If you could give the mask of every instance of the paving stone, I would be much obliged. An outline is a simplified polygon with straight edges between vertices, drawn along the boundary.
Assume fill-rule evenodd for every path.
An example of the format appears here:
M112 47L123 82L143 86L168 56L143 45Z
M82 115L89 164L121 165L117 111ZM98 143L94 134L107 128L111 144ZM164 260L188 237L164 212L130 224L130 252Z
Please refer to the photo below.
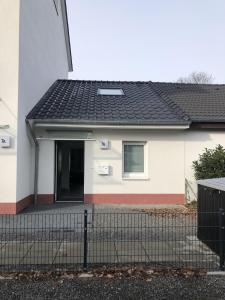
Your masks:
M38 264L52 264L57 253L61 243L57 242L55 242L49 241L51 242L45 241L47 242L34 242L30 248L26 255L21 262L21 264L29 264L33 265Z
M11 241L7 243L0 249L0 265L8 265L6 264L12 265L19 264L20 262L24 257L32 246L32 242L15 241Z
M180 256L182 261L187 262L194 262L192 263L201 262L214 262L218 261L218 258L211 254L212 255L208 255L196 253L192 252L191 254L181 254Z
M123 242L117 242L115 243L118 255L118 258L119 262L125 263L126 262L148 262L148 257L140 241L135 242L133 241L125 241Z
M101 242L102 241L98 241L96 242L89 242L88 247L88 262L97 263L114 263L118 262L117 249L116 251L115 243L113 242L109 242L105 241Z
M143 246L149 258L149 261L152 262L172 262L179 261L179 254L176 254L174 250L171 247L169 243L165 242L150 242L144 243L143 241Z
M79 263L79 264L83 262L83 244L81 241L80 243L76 242L62 242L56 254L55 258L53 262L55 264L75 264Z
M154 254L149 255L149 261L152 262L156 262L161 263L163 262L165 263L178 262L179 264L180 260L176 254L172 254L170 255L165 253L164 255L160 255Z
M174 254L174 252L169 243L165 242L143 242L142 244L145 250L148 255L154 255L159 254L157 255L172 254L170 255Z

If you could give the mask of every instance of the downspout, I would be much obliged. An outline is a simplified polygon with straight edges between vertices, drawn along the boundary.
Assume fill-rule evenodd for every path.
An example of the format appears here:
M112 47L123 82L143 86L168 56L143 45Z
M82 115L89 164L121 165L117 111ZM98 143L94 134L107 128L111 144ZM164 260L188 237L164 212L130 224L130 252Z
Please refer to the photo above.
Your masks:
M34 179L34 204L36 205L38 201L38 175L39 157L39 145L38 140L37 140L34 132L31 126L29 121L27 120L26 119L26 124L29 132L34 143L35 147L35 162Z

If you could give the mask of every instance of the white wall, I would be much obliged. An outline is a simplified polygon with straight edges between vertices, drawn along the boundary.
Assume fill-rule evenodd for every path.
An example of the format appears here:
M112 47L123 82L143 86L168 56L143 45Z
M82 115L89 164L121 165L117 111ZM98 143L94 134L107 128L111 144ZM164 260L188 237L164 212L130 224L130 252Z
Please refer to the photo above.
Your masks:
M94 132L95 141L85 141L85 181L84 190L85 194L102 193L122 193L126 194L133 193L159 194L174 193L180 194L184 193L184 137L183 132L175 131L123 131L119 130L115 131L110 130L100 131L99 130ZM122 141L147 141L148 166L149 174L148 179L142 180L124 180L122 177ZM40 154L39 187L38 194L54 194L54 141L41 141L40 146L41 149ZM97 168L100 164L105 164L111 167L112 173L108 176L98 175ZM100 139L108 139L110 142L110 150L101 150L99 144ZM174 165L178 166L175 169Z
M41 194L53 194L54 192L54 183L55 153L55 146L54 141L48 140L43 140L39 142L40 147L39 158L40 156L39 163L39 168L38 189L38 193Z
M225 136L224 132L212 131L192 131L188 130L180 131L145 130L141 131L132 131L110 130L100 131L98 130L94 132L95 141L85 141L85 183L84 190L85 194L96 194L113 193L128 194L132 193L149 194L185 194L185 177L192 183L195 182L193 173L192 164L193 160L197 159L199 154L203 152L205 147L213 148L220 143L225 147ZM124 180L122 177L122 141L146 141L148 150L148 162L149 178L145 180ZM39 194L54 194L54 141L41 141L39 182ZM97 166L102 164L108 165L112 167L112 174L108 176L97 175ZM110 150L101 150L99 144L100 139L108 139L110 142Z
M188 193L188 199L190 196L190 201L195 200L197 193L197 186L193 171L192 164L193 161L198 159L199 155L203 152L205 148L210 148L208 149L214 148L219 144L225 147L225 131L201 130L196 131L186 131L185 134L185 177L188 181L187 191Z
M89 141L85 143L85 185L84 189L86 194L98 193L125 193L123 194L138 193L149 194L184 193L184 149L183 132L175 131L153 131L149 130L135 131L124 131L119 130L111 131L95 132L96 142ZM148 178L143 180L131 179L122 179L122 141L141 141L146 142L148 160L147 164L148 172ZM98 175L97 170L97 165L105 164L110 166L113 173L109 176ZM105 150L100 149L99 142L102 139L108 139L110 142L110 150Z
M225 147L225 131L201 130L203 131L197 130L199 131L187 131L185 135L185 163L186 167L185 170L185 174L186 178L192 180L194 179L192 166L192 162L197 159L198 159L199 154L203 152L205 148L214 148L219 144L220 144Z
M0 129L0 136L4 136L6 135L11 137L13 142L12 147L9 149L0 148L0 202L15 202L16 194L16 146L17 124L17 109L18 105L17 101L18 97L18 69L19 59L18 55L19 47L19 0L15 0L11 1L7 0L1 0L0 3L0 100L0 125L10 125L9 129L5 130Z
M18 150L17 173L17 201L33 193L33 176L34 172L33 168L32 155L33 147L27 137L25 122L25 118L28 113L48 89L55 80L68 77L68 66L65 41L61 11L59 11L59 17L57 14L52 0L21 0L20 15L20 38L19 61L19 88L18 129Z

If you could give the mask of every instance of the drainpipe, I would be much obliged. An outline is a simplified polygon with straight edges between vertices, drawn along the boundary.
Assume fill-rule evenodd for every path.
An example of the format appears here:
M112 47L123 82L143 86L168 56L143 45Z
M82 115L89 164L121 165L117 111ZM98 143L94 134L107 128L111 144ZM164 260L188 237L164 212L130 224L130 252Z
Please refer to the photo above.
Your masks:
M39 144L37 140L34 132L31 126L29 121L27 120L26 119L26 124L29 132L34 143L35 147L35 162L34 179L34 204L36 205L38 201L38 175L39 157Z

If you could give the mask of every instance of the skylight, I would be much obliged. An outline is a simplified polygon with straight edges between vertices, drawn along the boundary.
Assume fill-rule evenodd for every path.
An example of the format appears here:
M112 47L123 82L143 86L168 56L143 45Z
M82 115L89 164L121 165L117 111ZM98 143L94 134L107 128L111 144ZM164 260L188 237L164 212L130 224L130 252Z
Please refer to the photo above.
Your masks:
M111 88L104 89L102 88L98 88L97 94L100 95L124 95L123 89Z

